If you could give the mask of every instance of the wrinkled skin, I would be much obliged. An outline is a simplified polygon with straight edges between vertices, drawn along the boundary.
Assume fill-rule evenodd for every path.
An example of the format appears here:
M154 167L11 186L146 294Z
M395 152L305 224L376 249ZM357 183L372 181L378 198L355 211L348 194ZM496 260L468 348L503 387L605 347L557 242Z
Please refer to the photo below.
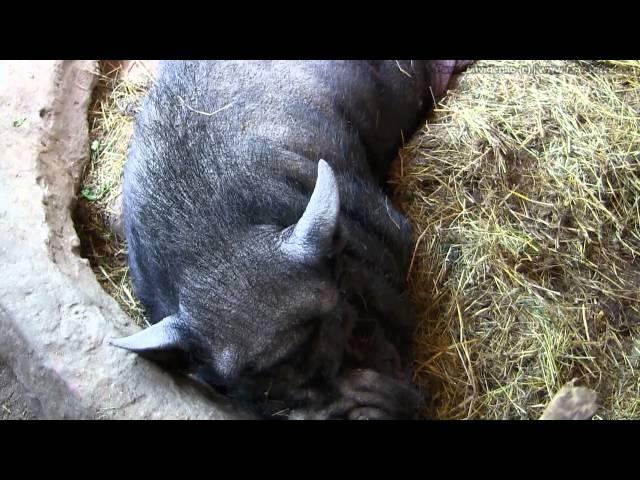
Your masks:
M114 344L140 354L171 369L193 374L267 418L413 419L419 399L411 381L411 339L414 327L405 282L412 245L410 223L392 204L384 190L385 177L400 145L421 125L435 98L444 94L457 65L454 61L183 61L163 63L137 121L124 176L124 223L133 285L155 326Z

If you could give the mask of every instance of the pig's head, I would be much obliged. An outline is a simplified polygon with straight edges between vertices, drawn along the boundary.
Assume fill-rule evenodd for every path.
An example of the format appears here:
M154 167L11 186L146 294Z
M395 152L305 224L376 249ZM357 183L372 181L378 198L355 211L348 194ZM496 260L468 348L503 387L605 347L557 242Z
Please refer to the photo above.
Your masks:
M231 242L225 250L225 259L213 268L204 260L195 263L183 275L189 277L180 293L180 304L178 312L129 337L112 341L113 345L138 353L171 369L193 374L223 392L257 409L265 417L282 411L299 418L395 418L412 417L418 399L408 382L369 368L345 368L344 356L352 325L348 318L337 278L336 259L340 251L339 217L340 201L336 179L330 165L320 160L316 185L305 211L296 223L285 228L269 224L247 227L240 242ZM390 349L388 342L379 337L380 353Z

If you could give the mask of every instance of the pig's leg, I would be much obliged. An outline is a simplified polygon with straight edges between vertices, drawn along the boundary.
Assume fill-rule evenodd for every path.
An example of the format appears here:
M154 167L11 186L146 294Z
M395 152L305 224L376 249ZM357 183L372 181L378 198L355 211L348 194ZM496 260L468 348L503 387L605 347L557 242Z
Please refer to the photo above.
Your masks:
M372 420L395 419L413 419L416 415L420 399L418 394L409 383L395 379L371 370L352 370L339 380L338 387L340 395L332 404L318 412L303 415L305 418L326 419L345 419L352 420L365 419Z
M443 97L446 93L454 84L455 77L474 62L471 60L435 60L432 65L432 72L431 87L434 97L438 100Z

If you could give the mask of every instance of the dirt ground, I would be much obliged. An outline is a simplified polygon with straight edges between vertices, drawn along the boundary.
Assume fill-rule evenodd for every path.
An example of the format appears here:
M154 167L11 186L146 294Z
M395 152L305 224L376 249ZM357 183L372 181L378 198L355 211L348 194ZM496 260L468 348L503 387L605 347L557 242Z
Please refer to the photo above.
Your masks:
M0 359L0 420L28 420L35 419L35 417L28 407L28 403L24 395L24 391L22 387L17 381L11 369Z

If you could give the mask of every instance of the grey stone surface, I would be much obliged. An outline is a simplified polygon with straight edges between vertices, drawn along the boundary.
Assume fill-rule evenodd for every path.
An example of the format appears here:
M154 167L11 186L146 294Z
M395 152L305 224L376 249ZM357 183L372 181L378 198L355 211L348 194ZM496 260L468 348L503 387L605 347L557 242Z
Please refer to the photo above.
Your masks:
M25 391L21 384L18 382L10 368L0 359L0 420L19 420L36 418L36 414L31 406Z
M540 420L587 420L592 418L596 413L599 407L598 403L598 393L585 387L581 387L568 384L563 387L554 397L543 413Z
M0 356L11 370L11 389L19 383L21 399L39 418L110 419L226 419L247 417L221 398L199 387L188 379L170 376L155 365L135 355L108 345L108 338L129 335L137 329L113 299L102 290L86 260L79 257L79 241L72 222L71 213L83 166L88 158L87 110L95 80L96 61L1 61L0 66Z

